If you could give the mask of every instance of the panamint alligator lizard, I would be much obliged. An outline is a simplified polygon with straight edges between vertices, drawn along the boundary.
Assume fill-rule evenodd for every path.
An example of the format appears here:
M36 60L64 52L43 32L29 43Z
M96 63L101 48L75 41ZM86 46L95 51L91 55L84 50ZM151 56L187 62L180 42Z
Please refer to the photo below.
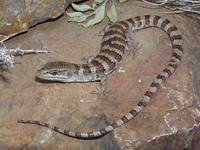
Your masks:
M183 54L182 41L182 37L178 31L176 26L166 19L164 19L159 16L146 15L144 16L138 16L132 19L131 18L123 21L118 22L112 25L105 31L101 44L101 49L99 54L88 64L76 64L65 62L51 62L47 63L44 67L37 72L37 77L43 80L50 80L62 82L87 82L100 80L113 71L117 68L122 59L124 55L127 44L127 34L130 30L133 31L139 30L150 27L156 27L161 29L165 31L169 36L171 40L172 52L171 59L161 73L157 75L155 80L152 83L149 88L145 93L136 106L133 107L128 113L118 120L114 122L106 127L96 131L88 132L75 132L56 127L39 121L27 120L19 120L18 123L23 123L34 124L44 126L56 131L67 136L80 139L94 139L99 138L103 136L117 128L123 125L135 117L147 104L157 91L161 84L163 82L174 73L177 67L181 60L181 55Z

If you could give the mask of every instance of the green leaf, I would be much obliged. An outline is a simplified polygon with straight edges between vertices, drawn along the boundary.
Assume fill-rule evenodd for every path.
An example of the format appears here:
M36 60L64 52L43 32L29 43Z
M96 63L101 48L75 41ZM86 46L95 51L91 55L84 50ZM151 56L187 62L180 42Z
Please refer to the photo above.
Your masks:
M73 3L72 2L72 7L77 11L83 12L93 9L88 5L84 5L86 4L81 5L77 5Z
M103 4L96 9L94 13L95 13L95 17L87 22L86 24L82 24L82 26L84 26L86 28L90 26L92 26L102 21L104 17L105 12L105 8L106 2L103 3Z
M95 3L99 4L103 2L105 0L94 0Z
M110 8L107 12L107 16L109 17L110 21L114 23L115 22L118 20L117 12L115 7L114 2L113 2Z
M119 0L120 3L122 3L128 0Z
M85 21L86 20L88 16L83 14L84 13L78 12L74 12L72 13L66 13L70 18L67 19L68 22L80 22L78 23Z
M66 13L69 17L73 17L82 16L84 14L81 12L74 12L70 13L66 12Z
M68 22L78 22L79 23L84 21L88 18L85 16L81 16L79 17L75 17L67 19Z
M92 4L92 9L96 9L95 8L97 4L94 2Z

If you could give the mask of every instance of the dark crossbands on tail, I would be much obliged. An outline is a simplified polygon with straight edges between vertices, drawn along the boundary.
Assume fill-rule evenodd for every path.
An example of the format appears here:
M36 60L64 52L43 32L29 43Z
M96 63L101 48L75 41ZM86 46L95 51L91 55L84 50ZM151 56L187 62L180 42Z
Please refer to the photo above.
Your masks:
M132 119L145 107L155 94L163 82L173 74L177 68L181 60L181 57L183 53L182 42L182 37L175 25L171 23L168 19L164 19L160 16L148 15L143 16L139 16L122 21L110 26L110 28L106 31L102 40L101 50L99 54L95 57L90 64L97 68L87 72L95 72L103 72L107 74L122 60L125 49L125 34L128 29L135 31L150 27L154 27L159 28L166 32L169 36L171 41L172 49L172 54L170 60L161 73L157 75L155 80L151 84L149 88L142 97L139 101L136 106L135 106L126 114L118 120L114 122L106 127L96 131L88 132L77 132L71 131L53 126L49 124L38 121L28 120L20 120L17 122L28 124L34 124L46 127L51 129L57 132L70 137L81 139L96 139L101 137L109 133L115 129L123 125L128 122Z

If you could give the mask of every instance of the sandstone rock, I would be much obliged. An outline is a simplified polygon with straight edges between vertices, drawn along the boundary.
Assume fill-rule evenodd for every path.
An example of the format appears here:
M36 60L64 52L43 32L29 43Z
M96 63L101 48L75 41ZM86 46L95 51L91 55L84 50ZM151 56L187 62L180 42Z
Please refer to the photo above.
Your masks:
M108 76L108 93L105 97L92 94L89 94L100 84L96 83L80 83L72 84L50 83L42 83L35 80L35 72L47 62L58 60L81 63L81 58L85 56L96 55L99 51L101 37L97 37L97 32L101 30L107 23L106 21L87 30L75 24L66 23L65 17L54 21L41 24L24 34L11 39L5 44L9 47L18 47L20 42L21 48L38 48L45 47L53 51L47 55L29 55L22 58L17 58L17 61L22 63L17 65L8 72L0 72L0 149L13 150L39 150L52 149L69 150L84 149L115 150L119 149L130 150L134 149L139 150L166 150L170 149L177 150L198 150L200 143L199 111L200 65L200 47L199 24L187 17L180 15L166 15L162 17L168 18L178 25L183 35L184 39L184 47L185 53L181 64L173 76L166 81L148 106L135 118L125 125L111 133L100 139L88 141L69 138L45 128L34 125L17 124L17 119L30 119L41 120L64 128L81 131L98 129L114 121L130 110L139 100L155 77L163 68L166 63L169 59L171 52L170 42L168 36L160 30L153 28L134 33L133 38L142 45L133 59L132 54L126 57L120 66L122 71L117 70ZM116 5L121 19L123 19L143 14L158 14L166 9L148 9L146 4L134 1L129 1L121 5Z
M82 0L65 0L67 1L61 0L32 0L1 0L0 3L0 41L4 41L9 38L15 35L26 31L31 27L37 24L50 19L54 19L63 14L65 10L71 2L76 2Z

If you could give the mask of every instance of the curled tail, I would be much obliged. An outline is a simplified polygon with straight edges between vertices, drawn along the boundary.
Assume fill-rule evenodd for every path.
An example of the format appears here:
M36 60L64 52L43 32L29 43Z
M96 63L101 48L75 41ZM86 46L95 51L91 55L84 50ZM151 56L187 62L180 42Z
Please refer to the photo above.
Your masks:
M42 126L44 126L62 134L71 137L81 139L96 139L101 137L107 134L117 128L123 125L132 119L144 108L154 95L157 91L163 82L173 74L177 68L177 67L181 60L181 55L183 54L182 41L182 37L179 32L176 26L169 21L169 20L161 18L160 16L147 15L143 16L138 16L132 19L128 19L124 21L121 21L115 24L115 28L117 28L122 29L120 28L127 29L131 27L132 31L139 30L150 27L156 27L161 29L165 31L169 36L171 40L172 49L172 53L170 61L168 63L161 73L157 75L155 80L151 83L150 88L146 91L144 95L141 99L136 106L135 106L125 115L115 122L114 122L106 127L96 131L88 132L75 132L56 127L39 121L27 120L20 120L17 122L21 123L34 124Z

